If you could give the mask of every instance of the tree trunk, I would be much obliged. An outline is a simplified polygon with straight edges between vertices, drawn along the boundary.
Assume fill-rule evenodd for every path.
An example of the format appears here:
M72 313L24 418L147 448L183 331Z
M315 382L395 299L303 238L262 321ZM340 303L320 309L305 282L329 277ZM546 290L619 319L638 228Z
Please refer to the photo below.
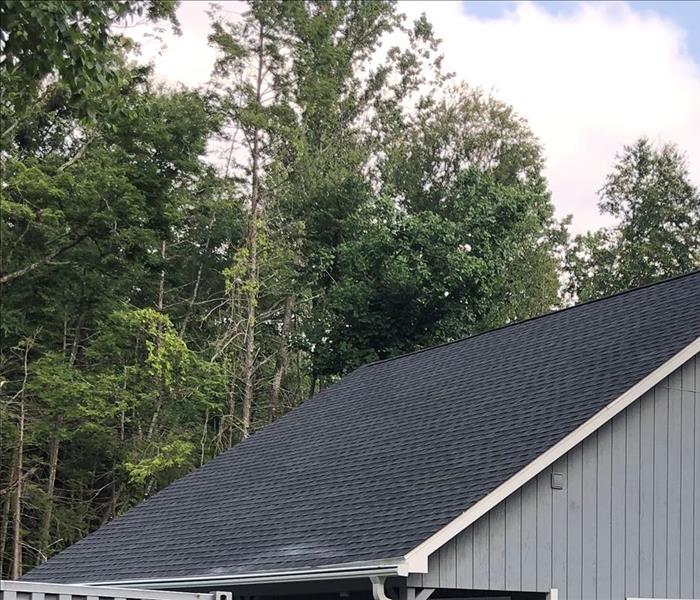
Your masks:
M235 387L232 385L228 392L228 448L233 447L234 443L235 421L236 400L235 395L236 394Z
M308 395L308 399L314 396L316 390L317 376L314 374L312 374L311 377L310 387Z
M165 386L161 379L158 383L159 389L158 397L150 423L146 439L147 443L151 440L155 434L160 413L164 403L165 393ZM160 313L163 313L164 305L165 271L164 263L166 254L166 241L162 239L160 252L163 263L160 276L157 303L157 308ZM158 321L156 345L160 349L162 341L162 324Z
M68 327L68 319L67 310L64 317L63 338L62 347L62 351L65 356L67 349Z
M23 481L23 463L25 416L25 392L28 375L28 357L30 346L29 340L27 340L24 356L24 376L22 387L18 393L19 403L19 416L17 449L15 463L16 485L13 510L13 550L12 554L13 558L11 576L14 579L18 579L22 574L22 545L21 516Z
M222 417L221 424L220 440L222 445L218 450L233 447L235 439L239 430L236 420L237 389L240 377L239 368L237 364L237 357L231 357L229 360L224 362L228 370L228 386L227 391L228 409L228 413ZM229 330L228 335L232 336L235 335L234 329L238 327L236 315L237 297L240 290L233 284L230 291L230 311L229 315L231 324Z
M180 330L180 336L184 338L184 335L190 320L197 298L202 277L203 269L203 264L201 260L197 270L197 274L192 295L188 303L188 305ZM211 240L211 230L216 220L216 215L213 213L208 225L208 233L204 249L204 254L208 253Z
M248 252L246 292L247 298L247 314L245 330L245 338L243 370L244 393L242 411L242 435L244 439L250 435L251 416L254 396L256 347L255 342L256 314L258 295L258 266L257 262L258 226L260 207L260 181L259 172L261 155L260 142L260 129L256 128L253 135L251 154L252 167L251 202L247 236L247 248ZM260 106L262 93L264 38L264 30L261 23L259 30L259 40L256 91L256 106Z
M116 517L117 513L117 507L119 498L124 488L124 484L122 482L117 488L116 481L114 481L112 487L112 495L106 511L101 521L101 526L107 523L111 518Z
M73 367L77 358L80 342L80 338L83 324L86 313L84 310L79 316L77 322L72 345L71 349L71 353L69 359L69 367Z
M149 427L146 438L147 443L151 441L156 431L158 421L160 413L163 403L163 393L161 392L155 406L153 414L150 422Z
M160 254L163 264L160 275L159 284L159 289L158 293L157 306L159 312L163 312L164 302L165 271L166 242L166 241L162 239L161 244Z
M0 580L4 577L5 573L4 568L5 560L5 553L8 533L9 523L10 508L12 504L13 496L11 493L7 493L3 502L2 517L0 520ZM10 486L16 477L16 469L14 464L13 464L9 481Z
M50 439L49 448L49 472L46 491L48 500L46 508L42 517L39 551L37 554L37 565L46 561L48 557L48 549L50 545L50 531L54 502L54 494L60 442L57 431Z
M274 421L277 416L279 405L279 398L282 381L287 369L288 359L288 337L291 326L294 303L294 296L290 293L285 299L283 319L280 334L280 346L278 352L275 369L273 377L268 416L270 422Z

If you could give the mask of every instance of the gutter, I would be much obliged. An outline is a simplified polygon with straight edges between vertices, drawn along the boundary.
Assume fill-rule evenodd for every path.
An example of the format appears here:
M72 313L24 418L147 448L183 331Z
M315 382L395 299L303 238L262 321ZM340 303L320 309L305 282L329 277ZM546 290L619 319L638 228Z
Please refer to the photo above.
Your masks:
M370 578L374 584L374 578L385 578L389 576L408 576L408 571L403 558L382 564L370 563L314 569L253 573L234 575L218 575L172 578L120 580L85 582L79 585L102 586L138 587L147 589L165 587L172 588L185 588L204 585L243 585L348 579L363 578Z

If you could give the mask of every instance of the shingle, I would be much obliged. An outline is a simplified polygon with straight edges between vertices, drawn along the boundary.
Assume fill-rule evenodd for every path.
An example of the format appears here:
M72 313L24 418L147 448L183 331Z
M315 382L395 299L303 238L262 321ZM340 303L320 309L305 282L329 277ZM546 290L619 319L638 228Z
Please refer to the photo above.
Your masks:
M236 574L304 568L398 557L411 550L697 338L700 334L700 272L505 327L452 343L362 367L285 416L30 572L27 581L79 582Z

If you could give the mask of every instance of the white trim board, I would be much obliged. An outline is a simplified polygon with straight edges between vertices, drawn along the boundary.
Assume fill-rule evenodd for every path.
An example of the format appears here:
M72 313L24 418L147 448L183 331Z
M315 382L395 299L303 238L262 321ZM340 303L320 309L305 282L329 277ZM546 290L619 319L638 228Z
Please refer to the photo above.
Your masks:
M530 463L513 476L456 518L404 556L408 572L428 573L428 556L434 552L505 499L615 416L681 366L700 352L700 337L698 337L669 360L622 394L584 423Z

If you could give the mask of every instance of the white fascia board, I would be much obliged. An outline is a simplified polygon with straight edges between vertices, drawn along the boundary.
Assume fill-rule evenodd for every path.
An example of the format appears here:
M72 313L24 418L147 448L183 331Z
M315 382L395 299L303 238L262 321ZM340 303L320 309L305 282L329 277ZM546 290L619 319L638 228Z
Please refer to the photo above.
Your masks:
M700 336L669 360L625 392L568 435L513 476L437 532L405 555L406 566L409 572L424 573L428 572L428 556L434 552L505 499L615 416L681 366L700 352Z
M360 564L325 568L290 571L252 573L237 575L224 575L172 578L147 579L91 582L83 585L100 586L114 585L125 586L137 586L141 588L158 588L166 586L170 588L185 588L203 585L242 585L301 582L344 579L365 578L376 576L407 575L408 573L403 564L403 559L398 559L391 564L382 563Z

